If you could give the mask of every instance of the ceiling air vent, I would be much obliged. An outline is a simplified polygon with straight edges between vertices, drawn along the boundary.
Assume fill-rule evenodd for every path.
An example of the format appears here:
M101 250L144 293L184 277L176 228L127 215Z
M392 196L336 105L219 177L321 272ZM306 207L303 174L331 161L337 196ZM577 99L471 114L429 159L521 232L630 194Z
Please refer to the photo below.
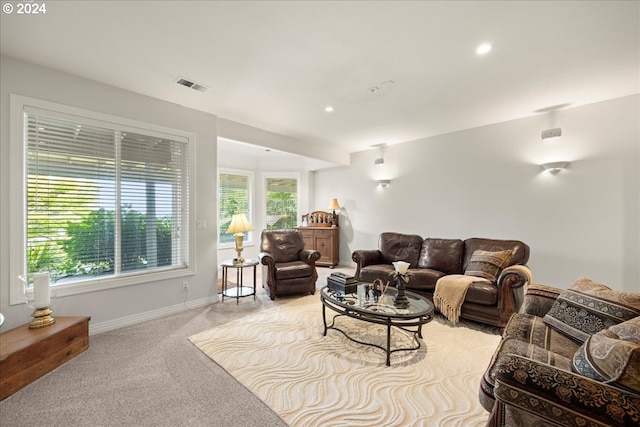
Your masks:
M188 79L182 77L178 77L176 81L177 84L196 90L200 92L204 92L209 88L205 86Z

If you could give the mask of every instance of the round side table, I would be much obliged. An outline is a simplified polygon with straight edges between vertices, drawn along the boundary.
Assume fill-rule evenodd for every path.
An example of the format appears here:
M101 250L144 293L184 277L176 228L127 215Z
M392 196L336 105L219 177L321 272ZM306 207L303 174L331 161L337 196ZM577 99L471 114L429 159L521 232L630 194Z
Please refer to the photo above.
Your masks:
M236 303L238 304L240 298L250 296L256 297L256 270L259 263L258 261L249 259L239 262L232 260L226 260L221 264L222 270L222 303L225 297L236 298ZM253 267L253 287L244 286L244 278L243 269ZM236 287L232 288L228 288L228 270L231 268L236 269Z

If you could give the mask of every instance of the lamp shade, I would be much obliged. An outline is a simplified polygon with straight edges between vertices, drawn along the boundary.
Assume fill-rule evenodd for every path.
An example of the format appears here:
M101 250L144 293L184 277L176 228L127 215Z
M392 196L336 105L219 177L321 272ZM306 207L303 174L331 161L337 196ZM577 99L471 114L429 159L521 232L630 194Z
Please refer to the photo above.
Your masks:
M253 227L248 221L245 214L234 214L232 217L231 223L228 229L227 228L227 233L232 234L239 233L243 233L247 231L253 231Z
M332 198L330 202L328 208L328 209L335 210L340 209L340 206L336 198Z

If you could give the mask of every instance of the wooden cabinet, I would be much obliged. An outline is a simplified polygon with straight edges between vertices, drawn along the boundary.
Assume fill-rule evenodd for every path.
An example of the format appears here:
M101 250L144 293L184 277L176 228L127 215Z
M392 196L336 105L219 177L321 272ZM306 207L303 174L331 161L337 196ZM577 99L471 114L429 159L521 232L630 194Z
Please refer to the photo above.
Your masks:
M305 249L313 249L319 251L321 255L320 259L316 264L319 266L324 266L333 267L339 264L339 227L297 227L302 233L305 246Z
M50 371L56 368L88 348L88 329L89 317L56 317L56 322L52 325L36 329L29 329L27 324L0 334L0 401Z

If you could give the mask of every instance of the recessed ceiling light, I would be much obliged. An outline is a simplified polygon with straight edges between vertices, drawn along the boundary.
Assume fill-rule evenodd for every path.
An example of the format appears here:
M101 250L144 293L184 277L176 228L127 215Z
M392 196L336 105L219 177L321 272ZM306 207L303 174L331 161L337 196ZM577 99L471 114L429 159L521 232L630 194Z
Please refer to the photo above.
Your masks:
M486 54L491 51L492 47L492 45L488 43L483 43L477 47L476 52L478 55L482 55Z
M334 110L335 109L331 106L328 106L324 108L325 112L333 112Z

